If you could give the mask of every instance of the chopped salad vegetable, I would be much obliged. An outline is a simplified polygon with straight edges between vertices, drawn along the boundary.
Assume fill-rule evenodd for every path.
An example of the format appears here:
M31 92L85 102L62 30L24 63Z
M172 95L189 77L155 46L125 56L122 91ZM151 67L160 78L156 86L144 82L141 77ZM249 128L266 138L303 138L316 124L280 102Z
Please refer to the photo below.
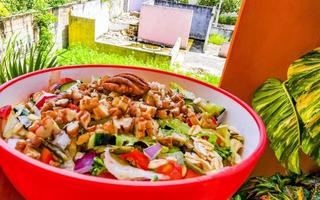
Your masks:
M33 93L27 102L23 102L16 105L8 105L0 108L0 119L3 125L1 129L2 136L8 143L12 147L28 156L50 165L88 175L129 180L145 180L154 181L184 179L209 174L220 170L224 167L240 163L243 149L244 139L235 128L220 124L220 119L225 109L221 106L209 102L184 89L174 82L169 88L157 82L146 82L141 78L132 74L124 73L112 77L106 76L100 78L96 77L89 82L65 78L55 83L47 90Z

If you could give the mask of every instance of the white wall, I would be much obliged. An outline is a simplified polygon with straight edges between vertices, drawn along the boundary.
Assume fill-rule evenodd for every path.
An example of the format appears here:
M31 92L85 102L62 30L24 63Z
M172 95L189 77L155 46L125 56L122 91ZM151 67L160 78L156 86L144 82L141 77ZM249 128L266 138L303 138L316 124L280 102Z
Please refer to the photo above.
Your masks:
M109 17L115 17L121 14L125 10L124 5L127 0L111 0L101 4L100 0L95 0L79 4L70 4L62 6L49 10L51 12L58 18L57 23L53 24L52 31L55 36L55 47L58 49L63 48L67 46L68 38L68 33L69 15L71 11L74 14L96 19L96 35L98 36L104 32L108 30ZM0 22L0 39L7 38L14 34L14 33L18 34L19 38L23 39L26 41L33 42L38 41L39 36L39 32L38 28L35 24L34 19L32 13L24 13L26 14L21 14L2 19Z
M98 37L102 34L108 31L109 21L109 17L111 10L117 10L114 12L118 12L119 8L118 7L120 6L114 6L112 7L109 2L102 3L99 1L90 1L92 2L88 2L85 4L74 5L72 11L71 10L71 15L81 17L93 19L95 19L95 24L96 22L95 29L95 35L96 39ZM119 0L116 1L118 2L116 5L120 5ZM114 8L110 10L110 7Z

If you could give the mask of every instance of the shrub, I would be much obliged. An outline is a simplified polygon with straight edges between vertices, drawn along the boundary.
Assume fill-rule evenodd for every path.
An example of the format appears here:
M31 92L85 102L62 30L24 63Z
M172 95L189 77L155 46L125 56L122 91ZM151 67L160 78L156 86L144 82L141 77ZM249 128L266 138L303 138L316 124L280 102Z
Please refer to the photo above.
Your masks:
M241 0L224 0L222 6L221 10L223 14L224 13L228 13L237 12L237 14L240 8L241 2Z
M18 76L34 71L46 68L49 68L57 66L57 56L54 50L52 45L40 45L36 43L31 44L24 44L21 40L17 40L16 36L12 36L7 41L3 41L3 45L0 50L2 52L0 56L0 84L4 83Z
M222 24L231 25L235 25L236 21L237 21L237 17L235 16L228 16L222 15L220 16L219 17L219 23Z
M178 0L179 3L188 4L189 2L189 0Z
M217 21L221 24L226 24L227 22L227 16L221 15L219 17L219 21Z
M44 10L50 7L56 7L62 5L66 3L76 1L74 0L2 0L2 3L7 10L12 13L16 13L23 12L30 10ZM0 11L1 9L1 3L0 5Z
M44 45L53 43L54 35L51 30L51 25L57 21L57 18L53 14L46 11L40 11L39 13L35 14L35 21L40 30L39 39L40 44L44 44Z
M221 13L227 13L234 12L238 12L240 8L241 2L241 0L224 0L222 4L221 11ZM219 0L199 0L198 3L198 5L210 6L211 7L216 6L217 8L219 4Z
M56 7L62 5L66 3L71 2L70 0L48 0L48 2L47 2L50 8L51 7Z
M289 66L287 74L287 80L281 81L275 78L270 78L258 88L254 94L252 102L253 107L261 117L266 126L268 139L277 159L290 171L297 174L301 173L300 165L302 153L314 159L319 167L320 164L320 114L320 48L317 48L295 61Z
M214 7L212 6L216 6L219 2L219 0L199 0L198 3L198 5L209 6Z
M219 34L213 34L211 35L210 36L208 42L213 44L220 45L228 41L228 39L223 36Z
M5 17L9 15L9 11L8 11L2 2L0 2L0 17Z

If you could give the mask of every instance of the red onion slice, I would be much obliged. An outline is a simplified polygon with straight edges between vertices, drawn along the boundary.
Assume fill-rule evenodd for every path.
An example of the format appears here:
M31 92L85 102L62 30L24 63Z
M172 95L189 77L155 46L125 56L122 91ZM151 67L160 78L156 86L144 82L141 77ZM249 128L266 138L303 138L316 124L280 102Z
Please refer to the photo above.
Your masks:
M83 157L75 161L75 165L74 170L75 172L82 173L82 174L85 173L90 172L90 171L92 168L93 162L95 157L95 153L91 152L86 154Z
M162 145L158 143L155 144L143 150L145 155L151 160L155 158L156 158L156 157L160 152L162 148Z

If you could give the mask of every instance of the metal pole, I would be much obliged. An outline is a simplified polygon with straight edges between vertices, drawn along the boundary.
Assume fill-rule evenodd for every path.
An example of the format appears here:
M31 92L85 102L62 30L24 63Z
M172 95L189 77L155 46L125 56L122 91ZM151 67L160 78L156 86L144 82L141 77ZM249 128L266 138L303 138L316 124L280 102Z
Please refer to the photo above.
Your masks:
M219 3L218 8L216 13L214 26L217 27L218 26L219 16L220 14L223 1L224 0L220 0Z

